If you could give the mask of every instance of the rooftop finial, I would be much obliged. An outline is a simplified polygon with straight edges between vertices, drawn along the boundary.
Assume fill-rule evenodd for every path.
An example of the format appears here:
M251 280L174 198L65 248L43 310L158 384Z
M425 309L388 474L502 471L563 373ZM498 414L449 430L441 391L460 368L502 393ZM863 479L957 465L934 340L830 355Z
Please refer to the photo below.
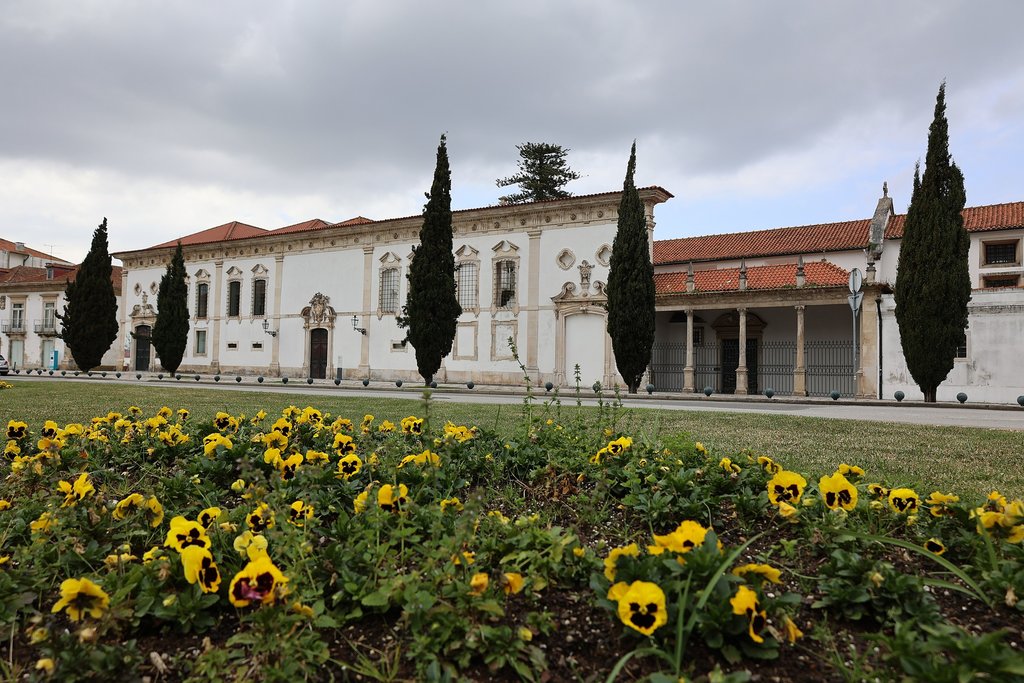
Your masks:
M888 195L888 190L887 181L883 181L883 197L887 197Z

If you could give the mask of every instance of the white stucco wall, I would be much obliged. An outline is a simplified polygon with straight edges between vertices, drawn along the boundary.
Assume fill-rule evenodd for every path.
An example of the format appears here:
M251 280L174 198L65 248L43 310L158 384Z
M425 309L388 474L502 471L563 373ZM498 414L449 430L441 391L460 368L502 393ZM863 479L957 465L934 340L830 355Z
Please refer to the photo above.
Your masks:
M948 377L939 387L936 398L940 401L956 401L956 393L965 392L970 402L1015 403L1017 396L1024 394L1024 366L1021 362L1022 341L1024 337L1024 290L974 290L969 307L968 351L966 359L956 359ZM909 400L923 400L923 395L915 383L907 368L900 343L898 326L895 317L895 303L891 295L885 295L882 302L883 325L883 398L891 398L896 390L903 391Z

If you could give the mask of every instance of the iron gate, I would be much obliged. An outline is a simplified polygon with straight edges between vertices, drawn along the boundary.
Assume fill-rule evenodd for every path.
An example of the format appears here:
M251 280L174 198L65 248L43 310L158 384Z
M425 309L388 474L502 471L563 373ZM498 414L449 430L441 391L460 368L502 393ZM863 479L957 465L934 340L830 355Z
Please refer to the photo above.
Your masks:
M851 342L840 340L806 342L805 350L806 388L810 396L827 396L833 391L839 391L842 396L852 396L856 387L852 369L853 355ZM769 387L778 395L789 395L793 393L793 376L796 365L796 341L769 341L758 343L756 355L748 345L749 389L752 394ZM683 389L686 358L686 344L677 342L655 344L652 349L651 381L659 391L677 392ZM695 390L699 392L710 386L713 392L720 393L727 389L724 382L723 348L721 343L705 343L694 347Z

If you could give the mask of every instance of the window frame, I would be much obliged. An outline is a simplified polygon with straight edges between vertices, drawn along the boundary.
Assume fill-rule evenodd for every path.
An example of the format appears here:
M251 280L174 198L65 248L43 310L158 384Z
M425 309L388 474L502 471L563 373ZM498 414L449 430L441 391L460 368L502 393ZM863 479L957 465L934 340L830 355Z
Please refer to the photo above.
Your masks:
M251 316L254 318L266 317L267 303L267 279L263 278L255 278L252 284L251 309Z
M1009 267L1021 265L1021 250L1020 246L1021 240L1019 239L997 240L988 240L981 243L981 262L982 267ZM1013 252L1012 257L1008 260L991 260L989 252L991 248L993 250L1008 248L1012 248Z
M241 310L240 308L241 298L241 280L236 279L228 281L226 314L228 318L239 318Z
M515 310L518 306L518 261L509 257L494 260L494 307L498 310Z
M1013 273L1003 273L999 274L989 275L982 277L982 286L984 289L1005 288L1014 288L1020 286L1020 275ZM1000 281L1006 281L1002 284L996 284ZM1012 283L1008 282L1012 279Z
M207 354L208 334L206 329L196 329L194 337L194 351L193 355L198 356L206 356ZM200 351L200 337L202 340L202 348Z
M397 315L400 309L401 297L401 269L396 265L382 265L379 272L378 283L378 315ZM385 296L385 284L391 285L391 278L393 278L393 289L387 289L389 295Z
M195 319L208 319L209 315L209 290L210 286L208 282L198 282L196 289L196 296Z

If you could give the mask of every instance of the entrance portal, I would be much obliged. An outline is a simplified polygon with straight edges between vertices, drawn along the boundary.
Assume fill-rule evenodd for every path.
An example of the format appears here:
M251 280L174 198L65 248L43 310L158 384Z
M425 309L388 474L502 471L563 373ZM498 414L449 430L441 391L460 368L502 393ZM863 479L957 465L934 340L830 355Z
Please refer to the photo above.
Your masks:
M309 377L316 379L326 379L327 362L328 352L328 332L325 328L310 329L310 364Z
M135 371L148 371L150 367L151 327L147 325L139 325L135 330Z
M736 372L739 362L739 339L722 339L722 374L721 379L722 393L732 394L736 393ZM757 377L757 338L747 338L746 343L746 359L748 374L748 394L758 394Z

